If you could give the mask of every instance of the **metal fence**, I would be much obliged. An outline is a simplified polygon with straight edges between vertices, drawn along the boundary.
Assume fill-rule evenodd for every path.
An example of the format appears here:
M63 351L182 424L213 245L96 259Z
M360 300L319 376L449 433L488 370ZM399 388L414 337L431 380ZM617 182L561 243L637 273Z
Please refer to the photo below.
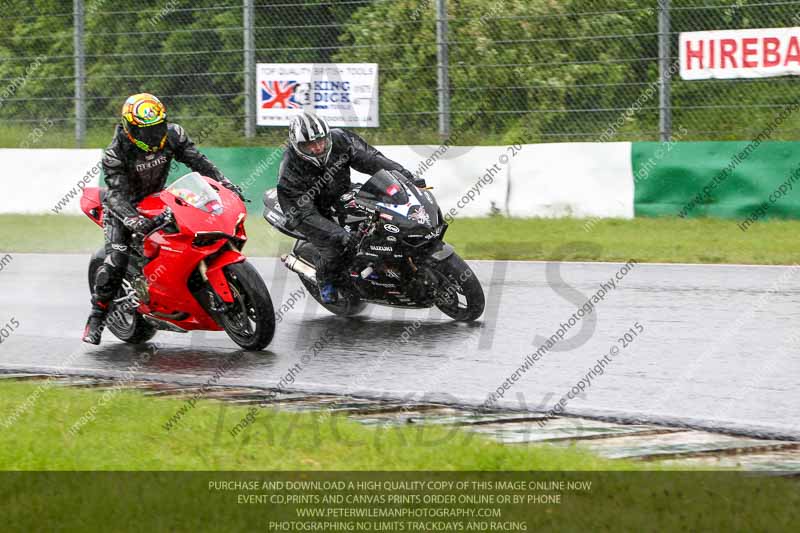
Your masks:
M154 92L166 102L172 119L186 124L190 131L207 130L206 144L276 143L286 133L277 128L255 127L255 67L256 62L378 62L380 69L380 127L364 132L377 143L434 143L447 134L457 135L459 144L487 144L522 139L529 142L656 140L681 130L681 140L742 139L752 138L784 106L800 98L799 78L684 81L675 73L679 32L703 30L797 26L800 21L800 1L604 0L337 0L141 0L132 5L103 0L74 0L74 4L55 0L5 0L0 30L0 142L4 146L64 146L104 144L126 95L143 91ZM800 128L788 120L772 138L797 139Z

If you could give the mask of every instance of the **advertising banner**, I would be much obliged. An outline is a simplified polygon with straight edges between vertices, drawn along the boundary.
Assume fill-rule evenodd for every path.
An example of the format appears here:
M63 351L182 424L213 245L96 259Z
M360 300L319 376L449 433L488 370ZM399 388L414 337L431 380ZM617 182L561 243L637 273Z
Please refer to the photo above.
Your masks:
M788 75L800 75L800 27L788 28L756 29L692 32L680 33L680 71L682 79L687 80L746 78L758 78Z
M281 64L259 63L257 69L258 98L257 103L257 126L287 126L291 118L304 110L314 112L335 127L379 127L379 105L378 65L371 63L338 63L334 64L304 63Z

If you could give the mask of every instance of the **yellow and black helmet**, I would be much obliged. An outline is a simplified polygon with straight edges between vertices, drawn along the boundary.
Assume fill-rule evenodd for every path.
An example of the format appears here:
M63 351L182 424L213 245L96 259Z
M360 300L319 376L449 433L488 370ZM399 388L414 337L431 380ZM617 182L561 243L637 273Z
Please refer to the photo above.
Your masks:
M159 99L150 93L141 93L130 96L122 107L122 126L129 140L143 151L154 152L163 149L167 136L167 117L165 107Z

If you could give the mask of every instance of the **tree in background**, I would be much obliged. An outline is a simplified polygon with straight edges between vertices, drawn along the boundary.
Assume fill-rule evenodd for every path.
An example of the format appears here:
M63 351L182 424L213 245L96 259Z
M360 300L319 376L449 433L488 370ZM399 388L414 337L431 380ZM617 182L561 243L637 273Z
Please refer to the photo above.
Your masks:
M452 128L461 144L489 144L521 139L530 142L618 140L653 140L658 138L657 0L449 0L450 93L452 100ZM171 116L193 130L210 130L205 143L241 145L244 115L242 3L238 0L144 0L124 5L107 0L86 0L85 42L90 145L104 145L126 95L147 90L163 97ZM256 62L372 62L380 64L381 128L369 130L370 139L384 143L438 143L435 0L379 0L341 3L316 0L257 0L255 26ZM74 117L73 19L71 2L51 0L6 0L8 15L0 19L0 143L16 146L29 130L46 119L53 120L52 136L39 144L71 145ZM689 139L740 139L751 137L786 104L800 98L800 87L794 77L753 80L714 80L685 82L673 76L673 123L690 131ZM717 0L709 6L694 0L672 0L673 58L677 60L677 32L729 28L781 27L796 24L796 4ZM282 128L260 128L256 144L277 143L286 135ZM775 138L794 138L796 131L789 120Z

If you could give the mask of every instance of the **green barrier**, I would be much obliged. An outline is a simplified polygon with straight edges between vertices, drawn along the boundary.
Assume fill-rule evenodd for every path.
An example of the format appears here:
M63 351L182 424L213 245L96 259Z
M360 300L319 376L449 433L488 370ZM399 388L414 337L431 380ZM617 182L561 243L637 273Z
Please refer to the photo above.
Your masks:
M747 142L693 142L665 143L647 142L632 144L632 161L635 187L634 204L635 216L667 216L712 217L745 219L758 210L761 214L758 218L800 218L800 180L800 173L796 172L800 163L800 142L764 142L758 145Z
M283 152L283 148L261 147L244 147L242 148L201 148L201 152L207 156L229 179L244 189L245 195L252 202L247 204L248 212L252 215L256 214L260 216L263 211L262 197L265 190L276 186L278 171ZM186 166L174 160L168 179L168 184L190 171Z
M201 152L205 154L229 179L244 189L245 196L252 202L247 204L249 214L259 214L263 212L262 198L264 191L277 185L277 175L283 152L283 148L249 147L243 148L201 148ZM190 171L182 164L176 163L170 174L170 180L175 179Z

